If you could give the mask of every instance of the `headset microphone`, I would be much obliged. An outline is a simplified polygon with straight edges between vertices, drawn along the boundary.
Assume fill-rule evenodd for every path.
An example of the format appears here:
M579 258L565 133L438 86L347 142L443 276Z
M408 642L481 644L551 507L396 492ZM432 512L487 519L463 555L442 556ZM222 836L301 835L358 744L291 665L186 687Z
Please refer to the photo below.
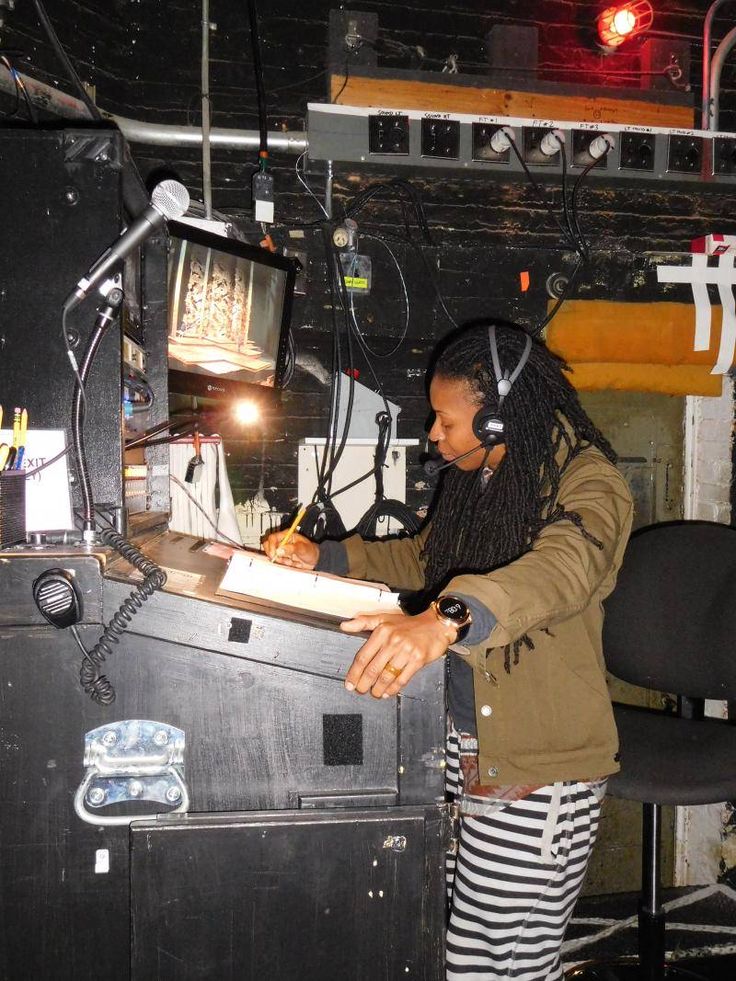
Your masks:
M454 458L448 461L443 461L441 457L429 459L422 465L425 474L430 477L447 468L468 457L482 448L491 449L479 442L477 446Z

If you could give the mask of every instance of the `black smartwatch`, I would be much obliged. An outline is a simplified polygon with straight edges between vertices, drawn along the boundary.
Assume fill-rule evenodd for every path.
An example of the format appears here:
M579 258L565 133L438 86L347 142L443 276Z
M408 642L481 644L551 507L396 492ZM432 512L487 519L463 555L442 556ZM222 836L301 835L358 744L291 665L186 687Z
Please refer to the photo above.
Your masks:
M463 640L467 634L472 621L472 616L470 610L465 602L457 597L450 595L443 595L431 603L431 607L439 621L447 626L455 627L457 631L456 641Z

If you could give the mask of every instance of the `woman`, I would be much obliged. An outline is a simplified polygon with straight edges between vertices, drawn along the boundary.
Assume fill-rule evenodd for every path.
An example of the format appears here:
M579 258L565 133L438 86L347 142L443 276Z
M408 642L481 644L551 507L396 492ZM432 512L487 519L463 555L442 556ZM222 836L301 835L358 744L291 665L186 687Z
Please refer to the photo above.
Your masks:
M611 448L583 410L558 358L515 326L491 321L454 332L439 346L432 363L429 396L435 418L429 435L447 465L428 525L415 538L369 543L356 536L318 546L297 534L281 549L282 532L267 537L264 550L284 563L389 583L395 588L414 591L413 615L362 615L340 625L346 633L371 632L346 675L346 688L384 698L395 696L423 666L447 654L448 694L447 789L460 803L461 829L458 856L448 858L447 979L562 979L560 952L564 932L580 889L595 836L606 777L618 769L617 738L601 655L602 601L613 588L631 526L632 500Z

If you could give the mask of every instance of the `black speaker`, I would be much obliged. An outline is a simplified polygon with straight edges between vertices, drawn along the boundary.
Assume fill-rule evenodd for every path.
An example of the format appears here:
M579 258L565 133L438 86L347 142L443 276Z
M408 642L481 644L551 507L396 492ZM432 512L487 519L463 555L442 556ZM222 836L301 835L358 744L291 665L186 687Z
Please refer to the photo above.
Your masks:
M26 406L31 429L65 429L68 446L71 442L71 413L74 376L63 341L61 317L62 302L96 258L116 240L123 225L122 186L121 176L125 149L122 135L113 129L70 128L42 130L0 128L0 186L4 189L2 230L0 236L2 279L0 286L0 363L2 367L1 396L7 419L14 406ZM117 324L108 331L95 360L87 388L86 446L95 502L115 509L123 506L121 400L121 331ZM95 292L70 314L67 325L70 341L78 361L91 331L100 298ZM70 473L74 468L73 454L69 453ZM75 487L74 505L80 504Z

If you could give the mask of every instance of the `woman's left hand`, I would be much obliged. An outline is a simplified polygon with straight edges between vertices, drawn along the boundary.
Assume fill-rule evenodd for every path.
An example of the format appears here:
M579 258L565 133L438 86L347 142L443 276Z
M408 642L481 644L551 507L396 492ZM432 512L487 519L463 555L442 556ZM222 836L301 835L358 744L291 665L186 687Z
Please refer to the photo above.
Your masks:
M356 655L345 679L346 688L363 694L369 691L375 697L389 697L398 693L418 670L443 656L447 649L456 640L456 630L441 623L431 609L415 616L400 614L363 614L341 624L340 629L350 634L370 630L372 634Z

